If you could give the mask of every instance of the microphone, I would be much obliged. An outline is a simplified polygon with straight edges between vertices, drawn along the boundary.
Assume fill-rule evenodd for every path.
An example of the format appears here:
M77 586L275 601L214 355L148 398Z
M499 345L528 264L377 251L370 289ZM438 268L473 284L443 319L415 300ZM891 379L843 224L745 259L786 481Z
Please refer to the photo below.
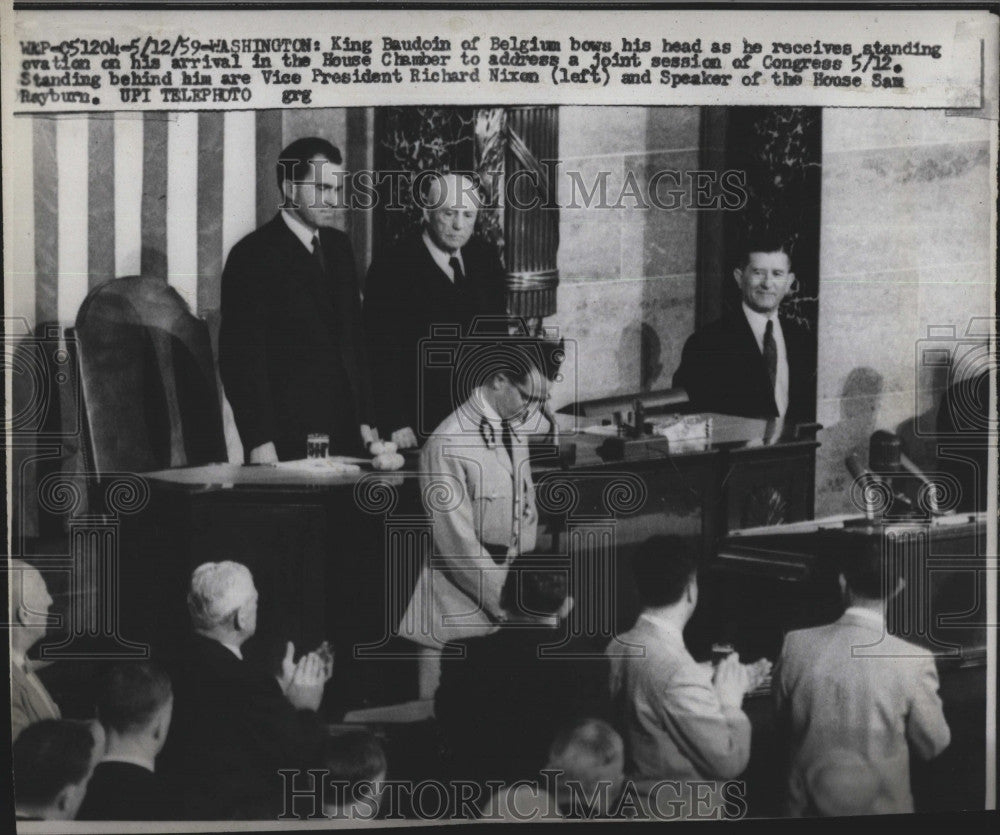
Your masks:
M899 459L902 467L904 469L920 481L924 486L923 496L926 502L926 510L933 515L941 515L945 512L940 510L937 504L936 495L937 489L934 484L904 453L900 453Z
M876 516L876 508L871 489L875 484L884 484L883 480L865 466L857 453L852 453L845 457L845 464L854 481L859 484L865 507L864 511L866 520L874 521Z
M869 451L869 462L872 469L878 473L898 473L901 469L901 439L896 435L886 430L877 430L870 436Z

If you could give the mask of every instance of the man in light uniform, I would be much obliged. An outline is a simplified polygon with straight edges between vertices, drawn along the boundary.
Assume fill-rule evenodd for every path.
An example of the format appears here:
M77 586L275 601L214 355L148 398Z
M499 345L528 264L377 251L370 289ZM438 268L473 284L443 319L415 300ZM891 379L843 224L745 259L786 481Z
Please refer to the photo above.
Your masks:
M478 366L474 377L480 381L468 399L441 423L420 452L420 477L423 501L431 519L434 545L431 563L423 566L398 634L423 646L420 685L421 698L432 697L440 672L440 650L446 642L489 634L506 619L500 596L511 564L517 556L535 548L537 524L534 490L528 457L527 434L534 430L549 395L549 380L555 376L556 345L545 341L518 338L477 347L465 360Z

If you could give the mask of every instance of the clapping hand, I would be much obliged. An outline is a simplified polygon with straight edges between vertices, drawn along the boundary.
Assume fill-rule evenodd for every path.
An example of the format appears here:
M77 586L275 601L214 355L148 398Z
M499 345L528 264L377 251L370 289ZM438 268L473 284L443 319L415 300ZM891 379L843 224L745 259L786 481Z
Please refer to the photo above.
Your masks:
M294 644L288 641L285 656L282 661L282 674L281 681L285 696L294 708L301 710L318 710L322 699L324 686L329 676L327 674L328 665L318 653L312 652L304 655L295 663L294 658ZM328 668L332 674L332 661Z
M332 677L334 666L334 653L328 641L324 641L314 652L320 659L323 663L325 680L327 681Z
M765 684L769 677L773 666L771 661L765 658L761 658L754 662L745 666L747 670L749 678L749 685L748 690L754 690Z
M739 654L734 652L719 662L715 669L714 684L719 700L723 707L739 709L745 694L750 687L750 674L747 666L739 663Z

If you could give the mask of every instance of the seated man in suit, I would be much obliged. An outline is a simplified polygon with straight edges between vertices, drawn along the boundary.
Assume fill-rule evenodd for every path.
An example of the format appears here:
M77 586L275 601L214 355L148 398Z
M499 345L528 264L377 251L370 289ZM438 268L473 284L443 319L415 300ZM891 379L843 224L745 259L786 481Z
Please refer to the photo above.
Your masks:
M938 674L931 652L887 633L885 617L886 601L903 590L902 576L884 576L880 539L872 545L846 557L840 580L848 608L836 623L788 633L777 665L773 691L779 728L787 735L790 752L786 810L794 817L848 809L855 814L900 814L914 811L910 782L910 754L929 760L943 751L951 740L938 691ZM859 808L856 788L858 773L868 774L864 783L873 789Z
M106 752L91 777L86 796L77 816L81 820L166 820L176 816L177 812L166 787L155 772L155 762L166 741L172 715L173 697L170 679L162 669L150 662L135 661L116 664L109 669L103 678L97 704L98 718L106 733Z
M698 410L758 418L786 417L790 420L813 420L815 413L816 342L814 334L799 323L779 317L779 307L795 282L789 250L780 239L764 237L747 240L741 263L734 269L734 277L743 299L740 307L697 331L685 342L681 363L674 375L673 385L685 389L693 406Z
M454 758L454 774L460 778L484 781L491 779L514 780L536 774L544 765L554 729L587 717L606 717L609 713L607 693L608 666L603 656L566 655L568 648L563 645L566 620L574 601L567 594L567 572L517 567L522 563L514 563L506 588L521 589L509 610L513 618L520 611L537 617L536 624L507 624L491 635L458 642L465 655L443 658L441 682L435 697L435 714L447 746Z
M229 253L222 277L219 370L249 464L306 458L309 433L328 434L331 453L356 454L371 437L369 425L369 378L362 331L360 297L351 242L344 233L332 227L341 209L344 170L340 150L324 139L312 137L297 140L282 151L277 164L277 182L284 202L273 219L238 242Z
M294 647L288 643L281 680L243 659L241 646L256 632L258 595L249 570L238 562L205 563L193 571L188 602L194 633L180 669L174 677L176 703L172 727L161 762L186 801L189 815L198 818L275 818L281 811L283 784L279 769L313 768L318 764L321 726L317 713L331 669L316 653L307 653L294 663Z
M422 199L424 228L407 236L372 262L365 285L364 318L369 350L377 425L402 447L416 446L418 433L425 437L465 399L452 393L450 376L445 369L423 368L419 341L430 338L432 325L457 325L460 337L466 336L476 316L505 316L505 278L495 246L472 236L482 197L468 176L450 173L433 177Z
M16 740L21 732L29 725L42 720L60 718L60 710L34 671L35 664L27 658L28 651L46 635L48 611L53 602L41 573L22 560L12 560L10 573L12 609L11 650L11 697L12 739Z
M26 728L14 742L12 753L15 791L15 813L17 820L73 820L84 798L95 763L103 749L103 739L97 740L86 723L65 720L43 719Z
M387 771L387 763L384 750L378 738L368 729L361 728L328 736L323 745L323 765L326 771L324 801L324 813L328 818L353 820L372 820L378 817L380 798Z
M751 669L739 663L736 653L719 663L713 675L711 667L695 662L684 645L683 630L698 605L697 553L693 545L678 537L654 536L644 543L632 564L643 609L634 627L609 645L612 699L625 738L628 757L628 773L638 780L712 781L735 778L746 768L750 753L751 724L741 707L744 695L753 683ZM642 654L629 653L622 647L630 644L642 648Z

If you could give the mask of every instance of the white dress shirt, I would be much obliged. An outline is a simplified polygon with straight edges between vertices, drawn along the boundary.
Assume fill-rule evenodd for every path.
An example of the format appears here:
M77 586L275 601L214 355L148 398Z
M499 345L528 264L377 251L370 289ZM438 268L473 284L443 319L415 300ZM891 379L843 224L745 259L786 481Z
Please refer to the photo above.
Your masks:
M281 210L281 216L283 220L288 227L310 253L313 253L313 240L319 229L309 227L296 216L287 210Z
M651 623L660 630L668 635L682 646L684 646L683 631L677 627L677 625L671 621L657 616L648 611L644 611L639 617Z
M422 235L422 239L430 254L434 261L450 280L454 283L455 280L454 271L450 263L451 258L456 258L459 262L462 268L463 274L467 275L460 250L453 253L448 253L436 245L425 229Z
M224 647L230 651L240 660L244 660L240 646L220 641L219 643Z
M872 624L881 628L884 630L886 625L885 617L884 613L876 612L869 608L858 606L849 606L845 611L845 615L850 615L860 617L869 620Z
M754 335L758 348L763 355L763 344L766 327L768 320L773 321L773 335L777 351L777 365L774 395L779 417L784 416L788 407L789 385L789 374L787 352L780 322L776 310L769 316L753 310L744 301L742 305L743 311Z
M155 773L155 763L147 758L136 755L116 754L107 754L102 758L101 763L122 763L131 764L143 768L152 773Z

